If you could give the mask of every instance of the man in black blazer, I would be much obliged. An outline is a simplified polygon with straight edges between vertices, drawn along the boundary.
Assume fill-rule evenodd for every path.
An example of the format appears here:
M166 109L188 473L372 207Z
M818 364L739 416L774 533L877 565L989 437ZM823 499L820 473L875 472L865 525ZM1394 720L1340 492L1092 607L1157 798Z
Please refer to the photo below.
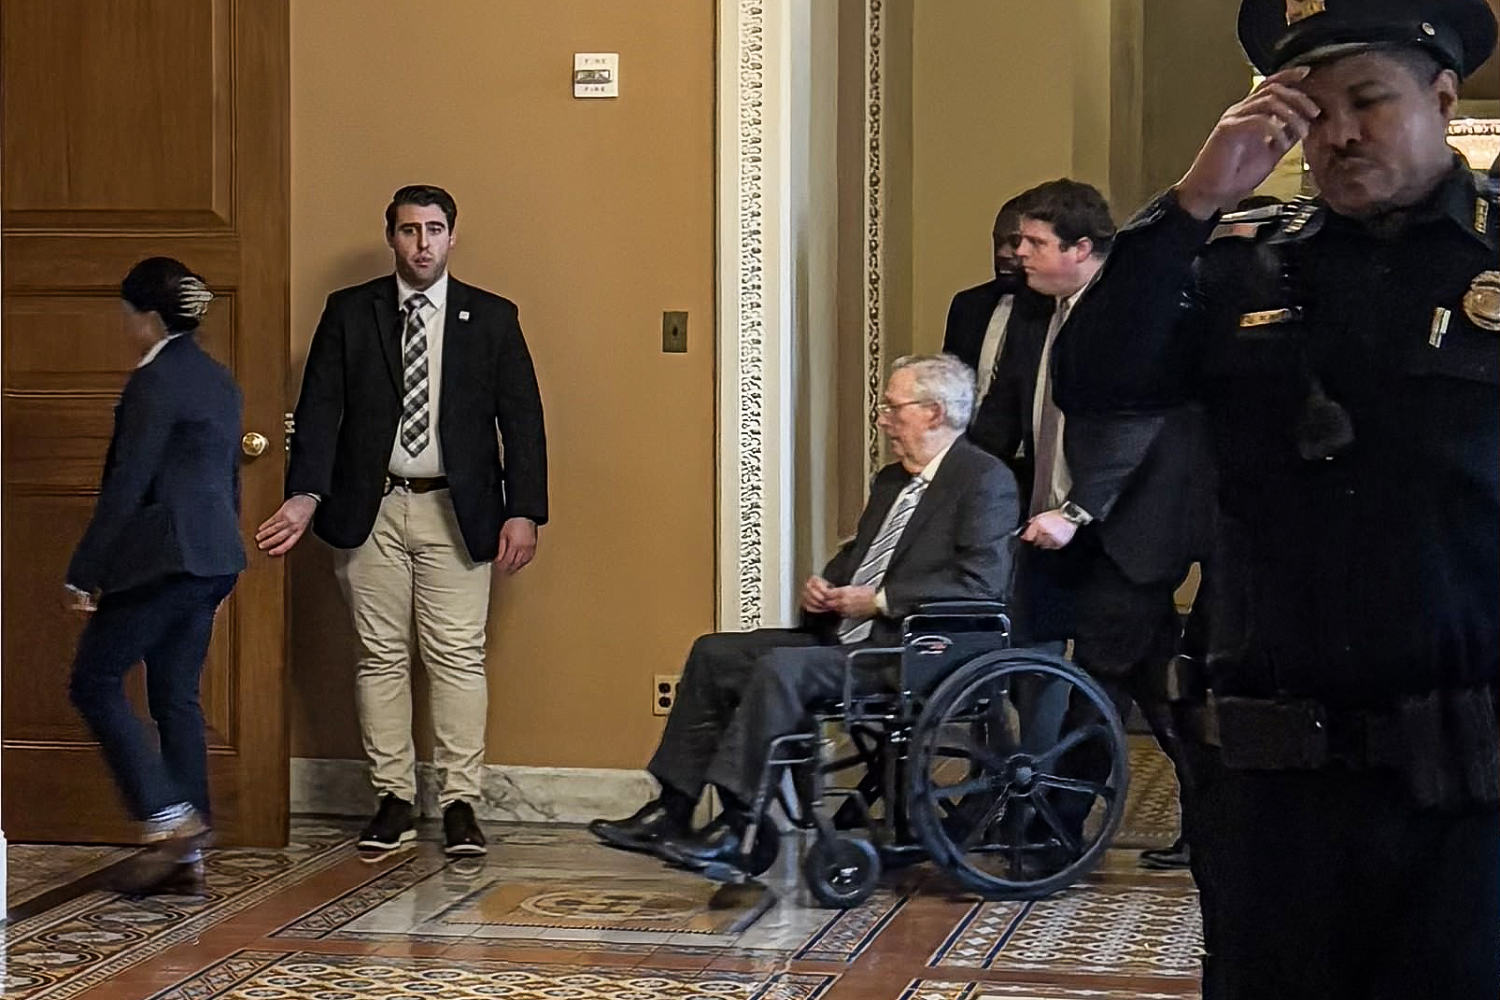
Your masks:
M976 401L982 405L991 389L1007 345L1014 339L1035 340L1039 345L1052 310L1052 300L1027 288L1025 273L1016 255L1023 199L1018 196L1007 201L996 216L992 236L994 279L959 292L952 299L946 321L943 350L958 357L976 371L977 385Z
M1166 697L1165 680L1181 631L1173 594L1200 549L1210 489L1201 415L1187 406L1148 414L1065 417L1053 398L1051 357L1073 305L1084 296L1112 246L1115 229L1105 200L1092 186L1065 179L1046 183L1026 193L1019 254L1033 289L1055 297L1058 307L1041 344L1013 342L1015 366L1004 374L1022 388L1020 404L983 406L971 434L991 452L1007 454L1020 434L1033 463L1025 469L1031 499L1016 609L1019 634L1032 641L1074 640L1074 659L1104 683L1123 714L1138 703L1165 753L1180 763L1179 741ZM1152 853L1148 864L1185 864L1179 851ZM1083 758L1073 764L1084 771L1107 770L1107 762Z
M546 450L539 390L513 302L450 277L446 266L458 209L443 189L419 184L398 190L386 212L386 238L394 253L395 273L330 295L310 348L295 423L285 504L262 525L256 540L272 556L287 553L311 523L318 536L338 550L337 569L362 646L356 677L359 716L381 808L358 840L362 849L391 850L414 838L415 761L410 714L410 625L412 618L430 683L435 749L448 854L481 854L486 846L472 809L479 797L486 719L485 635L492 567L513 574L532 560L539 526L547 521Z
M799 628L705 635L696 641L685 665L676 701L658 749L648 768L661 784L661 794L629 818L617 821L595 820L589 828L609 845L654 852L669 860L694 867L738 862L749 809L773 739L803 729L807 705L839 695L846 655L859 646L899 644L901 621L922 603L937 600L1004 600L1010 577L1009 533L1018 521L1019 503L1014 479L1004 465L961 437L972 411L974 376L962 362L946 354L897 360L880 406L880 423L898 460L877 473L855 537L841 548L820 575L809 578L801 594L803 620ZM690 815L705 783L715 784L726 807L720 817L697 835L689 835Z

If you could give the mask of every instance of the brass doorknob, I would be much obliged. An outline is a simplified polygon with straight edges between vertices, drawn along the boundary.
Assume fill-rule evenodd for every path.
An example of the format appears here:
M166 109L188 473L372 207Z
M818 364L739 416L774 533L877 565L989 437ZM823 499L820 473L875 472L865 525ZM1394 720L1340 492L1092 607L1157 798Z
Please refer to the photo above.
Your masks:
M241 441L242 452L249 457L259 457L267 448L270 441L262 434L252 431L244 434Z

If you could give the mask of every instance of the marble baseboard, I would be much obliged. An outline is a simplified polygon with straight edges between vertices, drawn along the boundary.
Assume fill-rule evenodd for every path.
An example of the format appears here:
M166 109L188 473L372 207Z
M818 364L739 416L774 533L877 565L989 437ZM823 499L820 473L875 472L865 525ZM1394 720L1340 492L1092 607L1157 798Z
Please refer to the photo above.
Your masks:
M486 764L482 780L482 801L476 804L476 815L485 820L521 822L585 823L599 816L616 817L628 815L657 793L657 783L645 770L544 767ZM292 758L290 772L292 813L367 816L373 812L377 802L368 782L366 763L358 760L308 758ZM419 762L417 804L423 816L439 817L435 769L429 764Z

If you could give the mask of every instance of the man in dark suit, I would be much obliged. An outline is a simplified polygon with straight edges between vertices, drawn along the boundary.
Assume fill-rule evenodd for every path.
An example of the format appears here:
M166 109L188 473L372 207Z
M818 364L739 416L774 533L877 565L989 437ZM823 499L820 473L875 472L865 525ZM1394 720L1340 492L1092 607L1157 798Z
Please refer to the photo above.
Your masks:
M121 395L95 512L69 564L65 581L77 610L91 615L79 642L70 683L71 699L94 733L131 812L145 825L143 839L157 849L139 860L125 887L138 891L200 892L203 875L194 844L211 823L206 751L199 682L217 607L230 592L246 561L238 527L241 394L230 373L196 345L195 331L212 295L200 278L175 259L154 256L138 263L122 283L125 328L144 354ZM125 675L139 662L145 663L148 702L158 739L147 738L122 689Z
M977 385L976 400L981 402L987 397L1006 344L1013 338L1034 339L1039 343L1051 312L1052 300L1027 288L1025 273L1017 257L1022 200L1019 196L1006 202L996 216L992 236L994 279L959 292L952 299L946 322L943 350L958 357L976 371Z
M1018 521L1019 504L1014 479L1004 465L961 437L972 411L974 376L962 362L946 354L897 360L880 405L880 423L898 460L877 473L855 537L841 548L820 575L809 578L801 594L803 621L800 628L706 635L695 642L684 669L675 706L649 769L661 784L661 794L629 818L617 821L595 820L589 828L607 844L656 854L693 867L738 863L750 807L773 739L804 729L807 706L840 694L845 657L856 647L899 643L901 621L922 603L937 600L1004 600L1010 574L1008 534ZM688 833L691 813L705 783L715 784L726 807L720 817L696 835Z
M1054 297L1058 307L1043 337L1009 339L994 388L982 407L970 435L995 455L1026 455L1015 464L1031 499L1015 613L1019 641L1054 643L1072 637L1076 660L1105 683L1123 714L1133 700L1140 705L1164 750L1177 761L1177 738L1164 692L1165 671L1174 654L1180 629L1172 595L1197 552L1207 498L1201 422L1198 412L1184 407L1147 415L1063 418L1051 390L1051 353L1073 306L1083 295L1107 256L1116 231L1106 202L1092 186L1065 179L1046 183L1023 194L1022 239L1018 254L1033 290ZM1185 863L1178 851L1150 855L1148 863ZM1090 770L1101 763L1085 759L1076 766Z
M449 277L446 258L455 239L456 204L442 188L418 185L398 190L386 212L386 235L397 273L331 294L311 345L296 415L285 503L257 532L259 547L276 556L289 551L310 524L337 551L337 570L363 648L356 675L359 715L381 808L358 840L362 849L391 850L414 838L415 758L410 719L410 626L412 618L430 683L435 749L448 854L481 854L486 846L472 809L479 797L486 720L485 631L493 567L512 574L530 562L547 515L546 454L540 394L513 302Z

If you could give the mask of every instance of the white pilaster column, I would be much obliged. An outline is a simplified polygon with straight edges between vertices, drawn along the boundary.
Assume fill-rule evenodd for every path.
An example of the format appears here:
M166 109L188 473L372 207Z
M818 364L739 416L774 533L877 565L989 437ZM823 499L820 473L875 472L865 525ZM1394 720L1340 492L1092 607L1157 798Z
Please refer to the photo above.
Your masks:
M795 306L794 130L800 96L793 85L794 49L806 41L795 33L799 10L797 0L719 0L718 183L718 478L719 628L731 631L792 621L796 589L794 508L796 311Z

